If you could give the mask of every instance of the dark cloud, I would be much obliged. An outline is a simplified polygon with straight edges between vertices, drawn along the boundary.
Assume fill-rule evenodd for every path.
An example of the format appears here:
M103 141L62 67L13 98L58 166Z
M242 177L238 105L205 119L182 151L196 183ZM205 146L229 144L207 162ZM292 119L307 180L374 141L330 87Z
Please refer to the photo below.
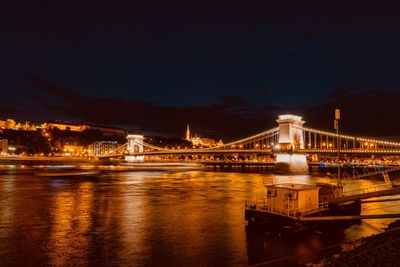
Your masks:
M21 109L13 107L9 107L3 106L4 107L0 107L0 114L9 115L13 115L20 114L22 112Z
M341 124L343 132L365 136L389 137L400 138L400 125L398 122L400 114L400 90L389 91L371 90L362 90L358 88L351 88L347 89L339 89L332 92L328 95L328 101L321 103L316 103L302 110L309 123L308 125L323 129L333 129L333 109L340 108L342 112Z
M385 4L350 1L341 4L336 2L310 1L303 3L299 1L254 1L244 4L213 2L210 8L204 3L198 5L190 1L176 5L168 1L157 3L142 1L117 4L101 1L94 3L82 1L78 3L54 1L42 5L32 1L4 1L0 13L1 58L0 71L0 90L7 91L9 102L33 106L34 99L30 99L13 89L19 87L30 75L46 78L87 97L102 98L124 98L145 100L162 107L202 105L215 102L217 96L227 95L240 97L246 104L236 103L228 109L230 113L251 113L268 101L287 106L298 106L310 97L322 98L332 89L347 86L375 87L386 89L398 87L398 71L400 36L397 32L400 24L400 18L396 9ZM219 104L230 105L232 100L221 98Z
M355 134L363 136L398 136L400 128L397 118L400 114L400 91L390 91L364 90L352 88L335 90L327 96L327 101L310 103L306 106L289 108L284 106L267 103L257 106L250 104L242 98L230 95L220 96L216 104L200 106L183 106L179 107L160 105L154 102L100 97L89 97L34 77L30 83L50 96L52 100L43 101L43 106L53 114L69 116L78 120L109 125L122 125L126 127L136 127L141 130L170 134L180 134L187 123L191 124L193 129L199 133L231 139L244 136L276 126L275 120L278 114L291 113L301 115L307 122L307 126L328 130L333 129L333 112L335 108L342 108L342 131L351 134Z
M271 94L270 90L266 88L261 88L259 92L260 92L261 96L265 97L270 95Z
M205 106L190 106L176 107L161 105L153 102L99 97L89 97L78 94L70 90L37 78L33 78L28 81L36 87L50 96L52 100L42 102L42 105L53 114L66 115L81 120L96 123L111 125L124 125L129 128L135 126L140 130L172 134L183 133L186 124L190 123L193 129L205 134L230 138L244 136L255 131L263 130L274 125L273 119L276 115L276 110L279 108L271 105L270 110L266 109L259 109L250 105L244 100L238 97L232 96L222 96L218 98L219 102L216 104Z
M291 35L287 37L287 40L288 44L301 44L306 42L312 39L313 37L313 33L309 32L303 32L305 33L295 34Z

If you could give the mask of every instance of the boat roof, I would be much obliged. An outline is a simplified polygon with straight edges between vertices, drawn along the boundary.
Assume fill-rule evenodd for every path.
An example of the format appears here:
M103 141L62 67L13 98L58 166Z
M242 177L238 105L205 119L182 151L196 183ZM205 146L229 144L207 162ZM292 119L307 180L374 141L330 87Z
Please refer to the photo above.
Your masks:
M316 183L316 186L321 187L337 188L337 185L335 184L320 182L321 183Z
M299 191L303 190L318 189L319 189L319 187L314 185L306 184L302 184L286 183L283 183L279 184L274 184L268 185L265 187L270 188L279 188L295 190Z

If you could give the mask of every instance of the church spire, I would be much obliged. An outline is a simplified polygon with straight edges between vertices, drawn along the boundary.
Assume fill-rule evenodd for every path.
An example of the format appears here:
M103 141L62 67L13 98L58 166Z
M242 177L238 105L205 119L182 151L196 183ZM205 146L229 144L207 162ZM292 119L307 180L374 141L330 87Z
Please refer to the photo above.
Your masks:
M191 137L190 135L190 131L189 124L187 124L186 135L186 140L190 141Z

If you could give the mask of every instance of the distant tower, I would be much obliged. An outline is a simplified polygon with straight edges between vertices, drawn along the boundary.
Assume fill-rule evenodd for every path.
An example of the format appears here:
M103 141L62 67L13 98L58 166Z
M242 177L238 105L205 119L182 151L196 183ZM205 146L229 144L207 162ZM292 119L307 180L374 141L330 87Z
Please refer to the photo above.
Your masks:
M189 124L187 124L186 135L186 140L189 141L191 140L190 131Z

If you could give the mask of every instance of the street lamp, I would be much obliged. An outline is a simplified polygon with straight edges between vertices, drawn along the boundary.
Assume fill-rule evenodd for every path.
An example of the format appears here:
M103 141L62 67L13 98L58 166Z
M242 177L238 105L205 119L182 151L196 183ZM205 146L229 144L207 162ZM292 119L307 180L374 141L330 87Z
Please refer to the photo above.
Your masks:
M335 109L334 130L335 129L336 129L337 139L337 155L338 173L338 186L342 186L341 182L340 171L340 163L339 165L340 160L340 156L341 140L339 133L339 127L340 113L340 109Z

